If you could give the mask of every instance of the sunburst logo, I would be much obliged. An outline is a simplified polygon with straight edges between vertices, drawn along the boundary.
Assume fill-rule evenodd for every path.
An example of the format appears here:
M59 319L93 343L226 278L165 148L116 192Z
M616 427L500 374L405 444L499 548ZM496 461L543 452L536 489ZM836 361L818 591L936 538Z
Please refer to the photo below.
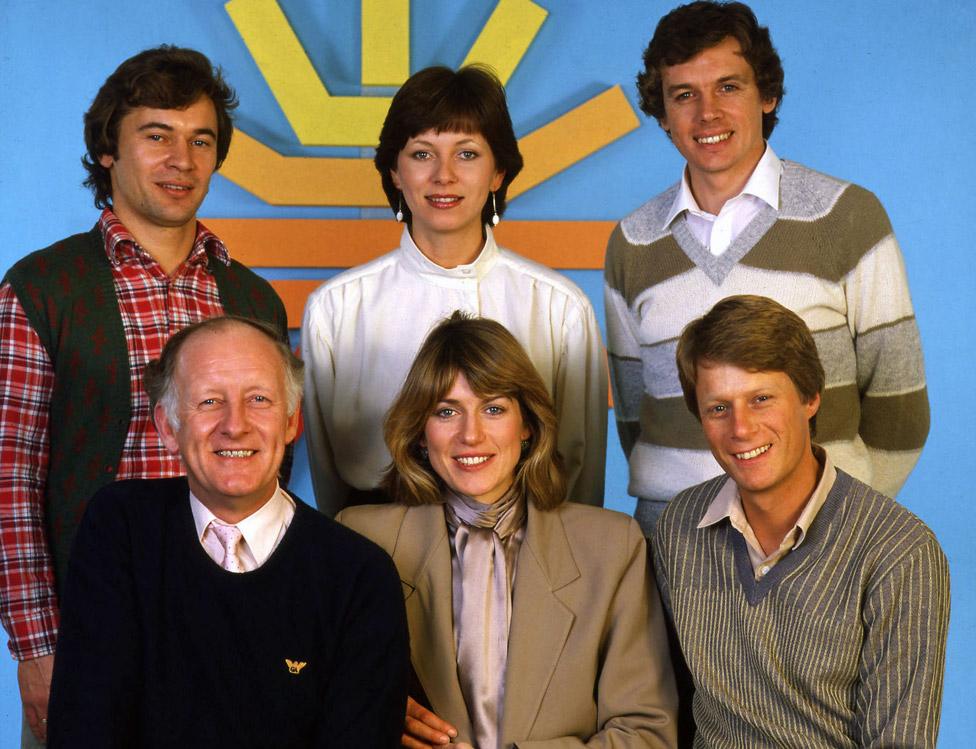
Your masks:
M284 156L241 129L236 131L231 150L220 174L272 206L338 206L377 207L388 205L370 157L361 156L360 148L375 145L390 101L390 96L338 96L330 93L327 80L318 74L277 0L230 0L224 6L301 146L352 146L357 156L345 157ZM346 267L364 262L396 245L400 229L392 220L207 219L207 223L228 242L237 258L253 267ZM509 188L510 201L639 126L639 121L618 84L587 100L519 139L526 167ZM361 84L365 87L397 87L410 75L410 0L361 0ZM498 230L499 242L552 267L599 267L608 230L607 222L504 221ZM482 63L491 66L505 84L512 77L549 14L532 0L499 0L461 64ZM287 306L291 326L298 324L307 294L322 281L273 281Z

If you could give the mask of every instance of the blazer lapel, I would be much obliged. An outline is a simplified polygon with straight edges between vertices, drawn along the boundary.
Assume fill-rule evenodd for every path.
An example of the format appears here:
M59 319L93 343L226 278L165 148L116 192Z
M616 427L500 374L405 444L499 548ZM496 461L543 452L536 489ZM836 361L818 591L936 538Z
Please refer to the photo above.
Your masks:
M472 730L458 679L453 624L453 598L450 548L442 504L410 507L405 514L392 556L401 576L410 635L411 656L415 671L435 713L455 726L459 732L458 740L471 741Z
M506 746L515 737L527 737L536 719L544 696L573 625L575 614L560 600L558 591L580 577L558 510L544 512L536 510L530 500L525 539L519 554L515 578L501 735Z

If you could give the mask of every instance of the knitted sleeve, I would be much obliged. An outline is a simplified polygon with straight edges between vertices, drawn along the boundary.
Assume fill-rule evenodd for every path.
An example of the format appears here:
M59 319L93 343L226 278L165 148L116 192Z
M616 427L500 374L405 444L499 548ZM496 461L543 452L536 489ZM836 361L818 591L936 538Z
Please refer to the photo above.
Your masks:
M857 366L857 385L861 402L861 415L858 432L868 449L872 466L871 486L889 496L895 497L917 461L929 430L929 408L920 338L909 291L903 258L884 209L874 195L851 185L852 198L846 202L855 212L848 223L878 226L881 238L859 257L843 282L848 312L848 321L854 342Z
M607 330L607 348L615 418L621 444L625 454L628 458L640 434L640 405L643 392L643 367L640 353L639 322L630 310L625 292L626 275L625 258L629 245L619 226L614 229L609 241L606 256L604 295Z
M62 624L55 663L49 711L48 748L85 746L123 749L133 745L138 733L138 703L143 684L140 650L142 640L137 618L131 560L131 540L124 513L119 510L117 497L108 496L114 485L110 485L89 502L73 546L62 609Z
M940 718L949 607L949 578L947 561L934 537L929 534L925 541L881 571L865 593L864 620L865 634L855 698L855 708L860 735L859 747L935 747Z
M377 546L361 544L362 539L356 538L359 564L343 573L348 575L351 595L346 605L335 655L329 665L329 677L313 746L319 749L358 746L380 749L398 747L404 724L409 666L409 643L401 583L393 561Z

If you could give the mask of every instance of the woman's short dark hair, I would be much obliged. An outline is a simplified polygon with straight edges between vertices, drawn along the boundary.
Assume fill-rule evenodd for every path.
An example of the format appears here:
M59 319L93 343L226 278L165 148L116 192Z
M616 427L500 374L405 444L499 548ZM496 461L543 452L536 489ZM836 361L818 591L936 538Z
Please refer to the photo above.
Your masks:
M217 118L216 168L220 167L228 152L233 132L231 112L238 105L236 94L223 79L221 71L213 67L208 58L196 50L163 45L139 53L123 62L102 85L84 118L84 134L87 152L81 161L88 174L83 184L93 190L96 208L107 208L111 203L112 190L110 171L99 162L105 153L118 158L118 138L120 122L125 115L139 106L163 109L183 109L192 105L203 95L213 102Z
M814 339L807 325L797 314L770 298L752 295L739 295L724 298L702 317L690 322L683 330L678 342L676 355L679 377L687 407L697 419L701 419L696 391L698 367L702 362L732 365L748 371L783 372L791 379L803 403L809 403L825 389L825 374ZM811 436L815 433L816 418L816 413L809 419Z
M529 443L515 469L514 486L540 510L552 509L564 501L566 488L561 459L557 451L557 421L551 397L543 381L522 347L506 328L494 320L472 317L457 311L431 331L418 353L399 394L388 412L384 426L384 437L393 460L383 478L382 487L394 500L407 505L429 504L442 501L444 483L421 452L420 444L428 421L438 402L449 393L459 375L463 374L473 392L484 398L504 396L518 402L523 421L530 431Z
M393 211L402 210L405 222L409 225L411 218L409 207L401 201L401 194L394 184L391 174L396 168L398 155L409 139L427 131L480 133L490 146L497 170L505 172L501 185L494 193L498 216L505 211L507 188L523 168L523 161L514 132L502 84L490 69L477 65L469 65L455 71L443 66L428 67L414 74L403 84L394 97L384 122L373 162L380 174L383 188ZM482 209L482 223L489 223L494 209L490 197Z
M769 139L778 120L777 113L785 93L782 63L772 43L768 28L760 25L753 11L743 3L700 1L675 8L661 19L643 56L644 68L636 78L641 110L661 122L665 115L661 68L686 62L704 50L714 47L728 37L734 37L739 43L743 56L753 70L761 100L765 102L775 99L776 105L771 112L763 114L763 137Z

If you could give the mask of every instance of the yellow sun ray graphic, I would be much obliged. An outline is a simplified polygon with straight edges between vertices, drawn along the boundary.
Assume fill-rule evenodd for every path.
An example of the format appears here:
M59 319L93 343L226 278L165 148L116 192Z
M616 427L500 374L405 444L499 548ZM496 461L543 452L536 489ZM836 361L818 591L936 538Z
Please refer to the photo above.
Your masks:
M374 146L391 98L383 96L332 96L320 78L276 0L232 0L224 5L300 143L306 146ZM387 204L369 158L283 156L244 132L239 131L221 174L271 205L381 206ZM619 86L612 86L519 140L527 168L508 191L513 199L639 126L639 121ZM409 54L409 3L405 0L362 0L363 84L402 83ZM531 0L500 0L463 62L489 64L505 82L511 77L548 14Z
M224 7L301 146L374 147L391 99L389 95L340 96L331 94L328 79L316 71L297 33L276 0L230 0ZM239 128L220 174L271 206L336 206L374 208L388 205L370 157L361 156L287 156ZM391 220L363 219L207 218L205 222L231 241L236 256L253 267L292 268L346 267L364 262L397 242L401 227ZM634 110L619 85L614 84L518 139L526 166L508 190L509 200L516 198L640 126ZM541 262L557 268L601 268L602 254L613 222L507 220L496 229L498 240ZM410 74L410 0L361 0L361 86L390 88L400 85ZM548 16L548 11L531 0L499 0L462 62L491 66L505 84L511 79ZM271 282L285 302L291 326L298 325L307 295L322 279L276 279ZM308 247L329 247L328 254L309 252Z

